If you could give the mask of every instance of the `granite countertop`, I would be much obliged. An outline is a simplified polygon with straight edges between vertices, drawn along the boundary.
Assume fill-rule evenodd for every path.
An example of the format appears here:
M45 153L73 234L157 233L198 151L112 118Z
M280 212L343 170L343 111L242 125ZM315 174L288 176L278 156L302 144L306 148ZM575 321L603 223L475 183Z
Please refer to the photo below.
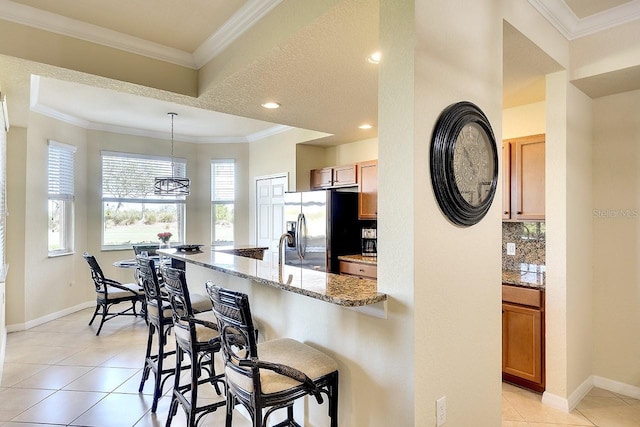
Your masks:
M346 255L338 256L338 260L350 262L353 262L365 264L377 265L377 256L363 256L359 254L354 254L356 255Z
M270 249L267 247L262 247L240 246L213 246L211 250L218 251L228 253L244 257L252 258L262 260L264 255L264 251Z
M223 251L213 248L195 253L181 253L173 249L160 250L159 253L177 260L207 268L231 275L251 280L264 285L299 294L345 307L356 307L370 305L387 300L387 295L377 291L377 281L345 275L340 275L285 265L280 269L271 266L269 262L253 257L235 255L230 247ZM242 248L245 253L248 248Z
M520 270L502 270L502 283L518 286L545 290L545 283L546 269L545 265L531 264L519 264Z

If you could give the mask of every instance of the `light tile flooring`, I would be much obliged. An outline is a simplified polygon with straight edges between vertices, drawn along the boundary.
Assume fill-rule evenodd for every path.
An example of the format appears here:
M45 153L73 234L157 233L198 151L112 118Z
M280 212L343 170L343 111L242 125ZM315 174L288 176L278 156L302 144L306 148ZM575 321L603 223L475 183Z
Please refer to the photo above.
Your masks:
M541 395L507 384L503 384L502 391L502 427L539 427L582 426L613 427L640 427L640 401L602 389L594 388L588 394L578 405L575 410L568 414L541 404Z
M171 379L164 386L164 392L155 415L150 412L152 402L153 372L147 380L142 394L138 393L146 345L147 327L142 319L129 317L120 317L106 322L99 337L95 336L99 318L92 327L86 326L93 310L87 309L23 332L8 333L4 368L0 388L0 427L22 427L56 425L114 427L134 426L139 427L164 426L170 401ZM224 407L204 418L199 426L224 426ZM200 387L202 402L220 399L211 387ZM182 427L186 425L184 413L180 407L172 423L172 427ZM238 413L234 418L234 427L248 427L250 423ZM167 358L167 366L173 366L175 358Z
M96 323L92 328L87 326L92 310L84 310L23 332L8 334L4 369L0 387L0 427L22 427L56 425L114 427L134 426L139 427L164 426L168 409L170 384L165 384L165 395L161 398L156 415L150 412L152 380L148 380L142 394L137 393L146 341L146 325L142 320L123 317L106 322L99 337L95 337ZM640 401L599 389L592 390L572 413L568 414L540 404L540 395L504 383L502 390L502 427L558 427L563 426L640 427ZM204 427L224 425L224 410L207 415L200 425ZM246 427L251 424L239 414L234 419L234 427ZM180 408L172 426L183 427L186 421ZM211 390L206 390L201 398L208 401L220 398Z

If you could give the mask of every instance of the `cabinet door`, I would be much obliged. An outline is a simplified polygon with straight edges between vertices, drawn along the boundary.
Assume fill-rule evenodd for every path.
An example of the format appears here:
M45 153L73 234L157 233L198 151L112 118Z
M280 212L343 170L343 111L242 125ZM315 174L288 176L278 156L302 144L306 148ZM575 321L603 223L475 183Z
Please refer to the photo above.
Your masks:
M375 265L357 263L345 261L340 261L339 268L340 274L344 274L356 276L361 278L377 279L377 266Z
M502 304L502 372L534 383L541 384L543 379L542 368L542 316L540 310L508 304Z
M322 169L315 169L310 171L310 185L311 189L326 188L332 185L333 172L333 168L324 168Z
M502 144L502 206L503 212L502 219L510 219L511 215L511 144L505 140Z
M544 134L530 137L520 139L515 142L515 216L513 211L510 218L520 220L545 220L545 143Z
M377 219L377 208L378 188L377 183L378 179L377 168L377 160L373 161L363 162L358 165L360 190L359 195L359 210L358 215L359 219Z
M357 183L356 164L352 165L348 165L333 168L333 186L355 185Z

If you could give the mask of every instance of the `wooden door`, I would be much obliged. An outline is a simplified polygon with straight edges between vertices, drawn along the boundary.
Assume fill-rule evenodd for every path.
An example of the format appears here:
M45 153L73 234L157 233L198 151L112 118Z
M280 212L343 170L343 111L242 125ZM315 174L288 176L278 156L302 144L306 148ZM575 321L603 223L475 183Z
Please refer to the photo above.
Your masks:
M543 384L542 361L542 316L540 310L526 307L502 303L502 372L537 384Z
M545 135L535 135L530 137L515 139L515 217L513 209L511 218L519 220L545 220Z
M359 210L358 215L359 219L377 219L378 180L377 165L377 160L364 162L358 164L359 176L359 183L360 187L359 196Z

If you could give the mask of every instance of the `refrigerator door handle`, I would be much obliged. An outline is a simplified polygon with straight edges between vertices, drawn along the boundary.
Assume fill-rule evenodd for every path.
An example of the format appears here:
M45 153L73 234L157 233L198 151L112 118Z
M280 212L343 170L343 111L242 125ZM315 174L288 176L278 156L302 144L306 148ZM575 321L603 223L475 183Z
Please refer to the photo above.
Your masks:
M306 236L307 232L306 227L306 220L305 215L301 213L298 217L297 231L297 240L298 238L297 246L298 256L303 260L306 252Z
M297 220L296 223L296 229L295 242L296 252L299 258L302 259L302 255L300 249L300 237L302 232L301 225L301 220L302 214L298 214Z

